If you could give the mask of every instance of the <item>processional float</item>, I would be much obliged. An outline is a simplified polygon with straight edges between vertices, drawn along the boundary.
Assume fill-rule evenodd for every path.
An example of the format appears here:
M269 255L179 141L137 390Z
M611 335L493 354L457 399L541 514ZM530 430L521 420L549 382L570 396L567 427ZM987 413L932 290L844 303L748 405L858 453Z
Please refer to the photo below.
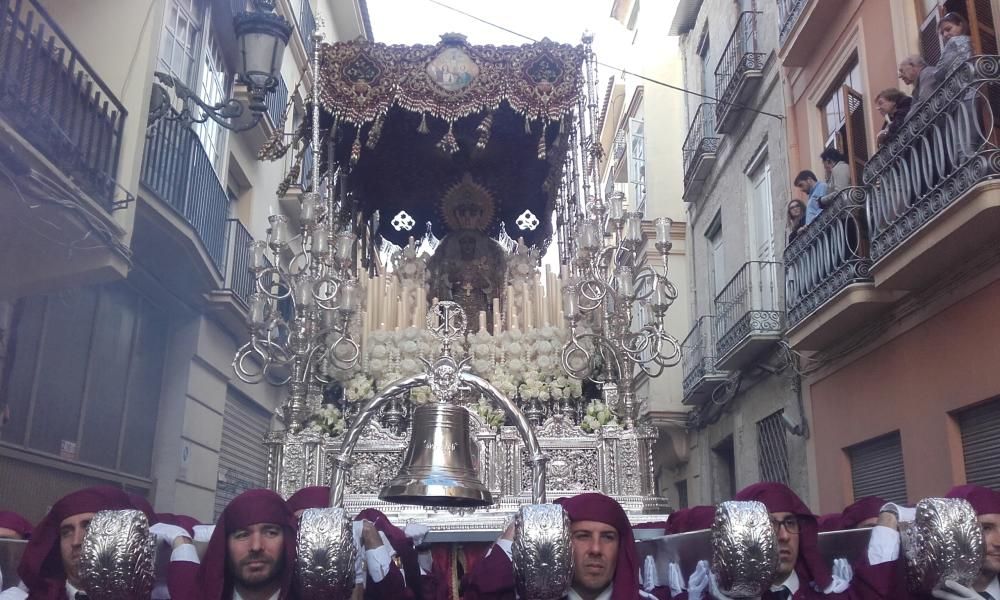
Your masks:
M652 449L657 431L645 421L633 384L637 371L655 376L680 360L679 343L663 327L663 316L678 295L667 277L671 222L656 219L654 252L646 248L642 214L626 210L623 193L600 189L595 64L588 37L577 47L545 41L517 47L471 46L460 35L447 35L435 46L389 46L363 41L315 45L309 113L292 142L276 136L261 150L261 158L293 157L290 175L278 192L293 208L270 218L269 238L252 244L256 290L249 307L250 341L238 351L233 367L243 380L287 386L288 397L277 413L284 427L268 435L268 485L286 497L306 485L331 484L330 508L306 510L300 522L296 576L302 598L343 597L354 582L355 557L350 517L362 508L377 506L395 521L427 523L440 540L492 540L512 517L516 526L512 557L519 586L532 599L563 598L572 578L568 515L548 498L599 490L619 500L634 522L663 521L670 506L655 491ZM676 562L687 576L699 559L710 559L722 592L748 598L768 589L777 561L774 533L763 504L727 501L719 506L713 530L639 541L640 555L653 556L659 572ZM149 597L154 549L141 512L100 512L86 537L82 568L91 599ZM975 542L975 518L965 501L923 500L916 523L903 537L914 589L947 577L967 581L983 551ZM555 237L560 272L541 274L537 268L541 252ZM852 535L826 543L838 557ZM429 224L422 237L413 230L418 223ZM302 169L312 172L299 186Z

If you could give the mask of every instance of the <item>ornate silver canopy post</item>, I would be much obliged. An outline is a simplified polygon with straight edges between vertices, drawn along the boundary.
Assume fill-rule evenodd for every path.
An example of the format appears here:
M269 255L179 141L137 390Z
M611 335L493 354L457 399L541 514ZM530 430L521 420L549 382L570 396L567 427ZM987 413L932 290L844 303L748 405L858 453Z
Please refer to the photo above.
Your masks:
M965 499L927 498L917 503L915 522L900 524L901 542L907 568L907 578L910 589L915 592L928 594L947 579L968 587L972 585L980 571L983 558L983 536L974 509Z
M349 326L352 318L361 307L362 290L354 274L356 237L348 222L342 229L338 222L341 207L336 194L334 176L328 178L325 197L319 192L320 172L318 159L313 162L312 189L302 194L298 218L299 230L293 234L286 215L271 215L267 241L252 241L253 264L256 292L250 296L248 317L251 339L237 351L233 364L237 377L248 383L267 382L277 386L289 385L288 398L278 414L289 431L297 433L316 406L310 406L309 397L321 394L321 388L333 380L322 369L328 361L340 370L355 366L360 358L360 346L353 338ZM320 106L314 83L312 105L312 146L318 157ZM313 64L314 82L318 80L318 66L321 35L317 30Z
M91 521L81 550L80 563L80 572L88 598L95 600L136 600L150 597L154 581L154 566L155 540L149 533L149 524L145 514L137 510L99 511Z
M770 587L778 564L778 553L776 536L765 504L755 501L728 501L718 504L712 530L712 570L717 579L720 591L728 597L737 598L749 598L758 597Z
M310 511L304 514L300 523L298 568L300 588L311 599L334 590L341 590L346 576L344 570L354 562L346 560L344 546L336 541L348 538L350 524L343 508L344 488L351 465L351 455L364 429L381 408L393 398L414 387L429 384L437 402L448 403L458 394L461 384L466 384L495 401L508 415L523 438L533 468L531 493L533 508L522 507L518 514L519 524L515 534L515 544L522 546L514 567L530 589L562 590L556 597L561 597L571 582L572 567L568 545L568 521L564 520L564 527L557 527L555 513L565 514L561 507L545 504L545 456L527 419L514 403L483 378L468 372L465 361L457 363L451 355L450 345L464 333L468 324L464 311L454 302L438 302L428 312L428 326L441 343L441 356L433 362L425 362L427 372L397 380L363 405L344 439L340 452L335 459L329 509ZM537 557L546 562L544 566L530 562ZM536 509L540 504L549 510Z

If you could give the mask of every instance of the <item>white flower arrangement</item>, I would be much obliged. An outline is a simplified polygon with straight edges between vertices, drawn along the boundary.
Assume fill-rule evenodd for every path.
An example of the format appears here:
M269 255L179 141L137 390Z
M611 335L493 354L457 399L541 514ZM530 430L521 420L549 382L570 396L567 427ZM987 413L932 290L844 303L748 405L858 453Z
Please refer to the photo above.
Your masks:
M608 425L618 425L616 416L606 404L597 400L591 400L586 409L585 415L580 425L583 430L588 432L593 433Z
M505 422L506 416L503 410L495 408L483 398L480 398L479 403L470 405L469 409L480 417L486 425L495 431L499 429Z
M308 428L321 433L334 437L340 436L344 433L346 425L342 412L333 405L324 405L309 417L308 422Z

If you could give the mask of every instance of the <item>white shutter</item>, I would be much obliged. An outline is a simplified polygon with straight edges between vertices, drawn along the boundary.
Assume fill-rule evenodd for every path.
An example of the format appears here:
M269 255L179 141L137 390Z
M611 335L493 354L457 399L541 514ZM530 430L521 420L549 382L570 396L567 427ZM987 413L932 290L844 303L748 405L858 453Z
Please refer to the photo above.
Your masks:
M906 504L907 498L905 477L900 435L898 431L847 448L850 459L854 498L855 500L868 496L878 496L888 501Z
M219 455L219 465L215 509L216 518L232 499L246 490L266 487L267 451L263 444L263 439L269 428L269 413L231 388L228 392L224 413L222 442Z
M961 432L967 482L995 489L1000 491L1000 398L958 413L958 420Z

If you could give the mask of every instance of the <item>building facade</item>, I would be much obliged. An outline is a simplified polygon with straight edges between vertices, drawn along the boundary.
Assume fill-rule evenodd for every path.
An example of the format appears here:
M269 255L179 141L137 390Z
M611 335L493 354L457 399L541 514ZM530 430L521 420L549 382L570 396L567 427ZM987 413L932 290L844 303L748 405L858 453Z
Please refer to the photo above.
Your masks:
M673 17L670 33L680 37L686 95L687 132L682 145L683 197L687 212L687 248L690 283L688 332L683 344L683 399L689 409L689 459L681 474L691 504L710 504L731 498L743 486L761 480L781 481L808 498L807 434L797 376L782 338L785 323L782 254L785 247L784 214L794 189L788 167L784 94L779 52L779 15L776 3L759 0L681 0Z
M682 127L683 96L677 91L626 73L617 73L607 80L599 120L600 141L604 151L600 169L604 197L617 193L624 194L627 210L643 212L647 239L656 239L652 221L662 216L672 219L672 247L669 254L669 277L678 289L679 298L666 314L666 330L679 338L688 326L686 298L689 294L686 253L687 243L684 211L678 200L681 195L680 149L676 143L676 131ZM686 408L683 403L680 368L667 368L655 379L641 373L636 382L638 398L645 400L649 415L661 434L653 453L660 495L668 498L674 508L687 503L686 489L678 483L677 475L687 460ZM676 40L662 35L659 24L670 18L664 3L641 4L636 0L616 0L611 7L612 15L630 35L631 43L618 58L635 73L678 86L682 84L681 60ZM645 249L647 262L658 267L663 259L650 242Z
M787 340L804 375L802 390L811 414L814 508L827 513L870 493L901 503L942 494L954 485L969 482L1000 488L1000 380L997 375L1000 285L1000 233L996 117L997 113L997 3L960 0L822 1L781 2L779 60L787 82L790 162L793 168L820 168L818 153L826 146L836 146L849 156L854 187L845 190L783 255L789 280ZM895 139L880 147L876 139L884 120L875 107L876 97L887 87L913 91L897 78L897 64L915 53L937 68L933 90L912 107ZM947 12L959 12L971 25L970 40L976 59L951 68L938 63L942 54L937 22Z
M210 104L247 94L234 77L240 59L231 19L243 3L202 0L101 1L85 3L30 0L6 5L0 47L3 102L0 111L0 202L10 216L0 226L4 246L0 271L0 504L37 520L60 495L86 484L109 483L150 498L157 511L189 514L207 523L240 490L264 486L266 458L259 442L281 400L280 389L237 380L231 364L237 348L246 342L247 299L252 290L249 241L265 237L268 215L283 209L275 193L292 164L257 160L258 149L268 140L298 125L312 81L308 69L316 20L321 17L327 41L372 35L363 1L279 0L275 9L295 26L282 61L279 88L267 97L267 110L258 124L244 133L231 132L210 120L189 127L168 117L148 123L156 71L177 77ZM309 179L295 180L282 202L292 202Z

